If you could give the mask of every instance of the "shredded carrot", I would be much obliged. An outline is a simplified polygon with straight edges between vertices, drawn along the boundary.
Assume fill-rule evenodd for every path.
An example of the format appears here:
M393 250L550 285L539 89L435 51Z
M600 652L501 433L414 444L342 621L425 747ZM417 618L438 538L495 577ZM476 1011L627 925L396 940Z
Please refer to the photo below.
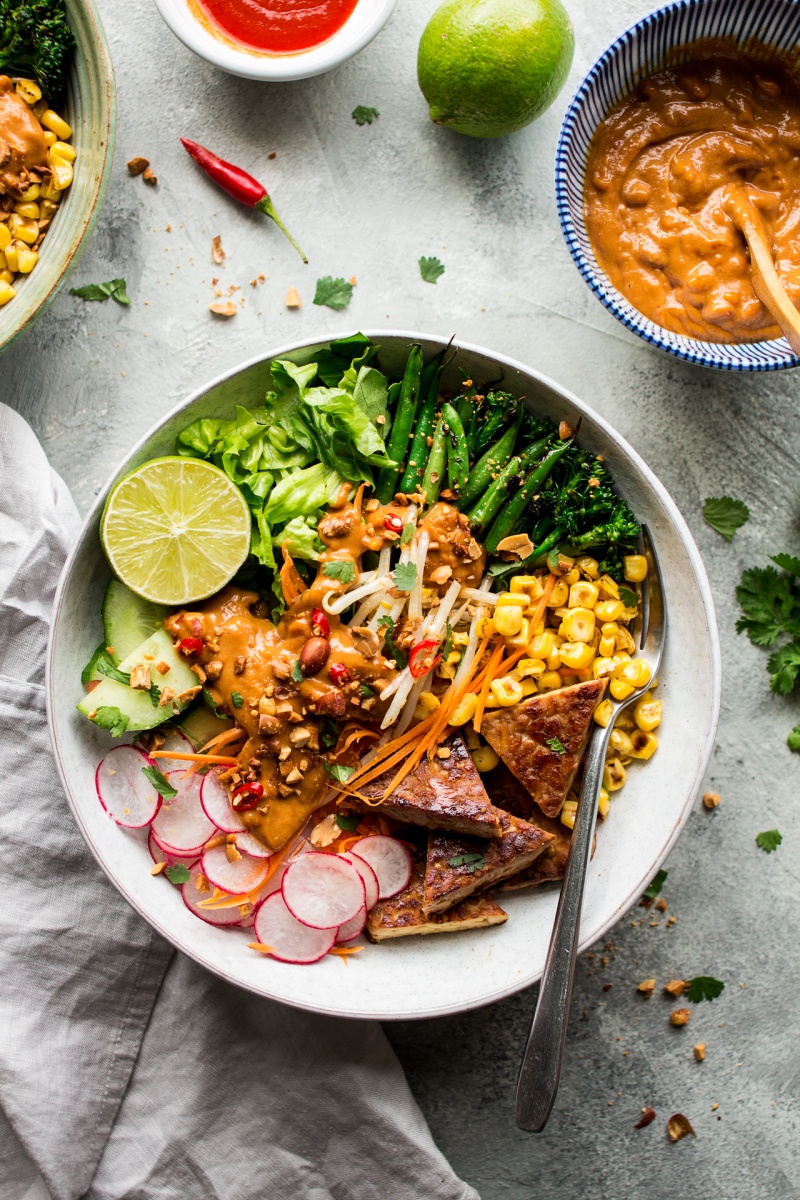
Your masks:
M175 759L202 764L222 764L230 766L236 766L239 759L230 756L209 754L167 751L150 751L150 757L157 758Z
M344 946L333 946L328 952L328 954L341 958L346 965L349 965L348 959L362 950L363 946L352 947Z
M284 599L287 605L293 604L305 590L306 586L294 565L293 560L288 550L288 538L281 547L284 563L279 572Z
M490 658L478 696L478 700L473 720L473 727L476 732L480 732L483 715L488 698L491 683L496 674L504 653L505 647L501 640Z
M264 954L269 954L273 953L273 948L261 943L255 942L247 943L247 947Z
M521 658L528 653L528 647L523 647L515 650L508 658L503 660L500 665L503 674L512 669Z
M207 753L215 747L219 748L221 746L247 736L246 731L240 727L237 726L221 733L212 738L211 740L201 747L198 753Z
M535 610L530 620L530 628L535 636L535 631L545 614L547 603L551 596L556 583L559 577L551 572L544 586L543 594L539 599Z

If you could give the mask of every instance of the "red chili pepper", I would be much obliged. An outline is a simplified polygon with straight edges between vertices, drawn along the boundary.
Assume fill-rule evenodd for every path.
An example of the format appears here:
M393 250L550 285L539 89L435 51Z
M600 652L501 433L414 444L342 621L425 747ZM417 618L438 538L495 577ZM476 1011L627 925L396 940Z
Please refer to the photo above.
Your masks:
M390 514L384 518L384 528L389 531L397 533L401 533L403 528L403 524L402 520L398 515Z
M272 219L298 252L306 264L308 259L279 217L270 197L262 184L242 169L220 158L212 152L188 138L181 138L181 142L189 154L213 181L217 183L229 196L247 207L257 209Z
M338 686L340 686L350 681L352 677L350 672L343 664L334 662L328 669L328 675L332 682Z
M435 641L430 639L417 644L412 650L409 656L409 668L413 677L418 679L425 675L441 662L441 654L436 653L439 644Z
M330 624L327 616L323 610L319 608L315 608L312 613L311 620L312 633L316 636L327 638L330 636Z
M256 807L264 792L263 784L256 782L246 782L236 788L232 794L232 806L236 812L249 811Z
M204 648L204 643L202 639L197 637L186 637L181 640L178 647L179 651L187 656L195 656L201 653Z

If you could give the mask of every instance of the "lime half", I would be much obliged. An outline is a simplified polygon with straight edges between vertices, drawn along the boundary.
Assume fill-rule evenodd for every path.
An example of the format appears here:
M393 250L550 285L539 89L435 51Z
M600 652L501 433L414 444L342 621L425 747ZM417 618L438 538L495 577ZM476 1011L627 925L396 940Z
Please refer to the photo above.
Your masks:
M236 485L218 467L193 458L165 457L146 462L118 483L107 500L101 523L101 539L111 567L122 582L139 595L157 604L176 606L206 598L228 583L247 557L250 543L251 521L247 503Z

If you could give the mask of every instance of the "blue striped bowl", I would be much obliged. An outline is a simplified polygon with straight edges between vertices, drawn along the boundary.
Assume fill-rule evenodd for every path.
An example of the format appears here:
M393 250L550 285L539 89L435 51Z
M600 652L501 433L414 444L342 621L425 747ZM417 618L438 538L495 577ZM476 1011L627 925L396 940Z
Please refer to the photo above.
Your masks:
M796 60L800 43L800 4L795 0L675 0L632 26L601 55L584 79L568 109L561 130L556 157L556 191L559 217L567 245L587 285L621 323L650 343L687 362L734 371L770 371L800 365L785 339L727 345L696 340L667 331L641 314L614 287L596 261L585 226L583 206L584 181L589 148L595 130L612 107L669 57L670 64L681 61L681 50L701 39L726 37L752 53L751 39Z

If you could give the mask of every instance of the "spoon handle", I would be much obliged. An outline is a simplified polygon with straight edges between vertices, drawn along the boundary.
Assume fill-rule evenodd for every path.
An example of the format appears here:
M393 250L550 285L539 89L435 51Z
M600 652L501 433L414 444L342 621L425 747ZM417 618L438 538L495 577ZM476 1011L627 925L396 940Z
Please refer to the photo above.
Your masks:
M586 759L585 772L571 842L570 849L536 1007L518 1078L516 1097L516 1118L519 1129L539 1133L546 1124L556 1098L566 1035L578 940L585 880L593 837L606 748L612 727L611 722L608 728L596 727Z

